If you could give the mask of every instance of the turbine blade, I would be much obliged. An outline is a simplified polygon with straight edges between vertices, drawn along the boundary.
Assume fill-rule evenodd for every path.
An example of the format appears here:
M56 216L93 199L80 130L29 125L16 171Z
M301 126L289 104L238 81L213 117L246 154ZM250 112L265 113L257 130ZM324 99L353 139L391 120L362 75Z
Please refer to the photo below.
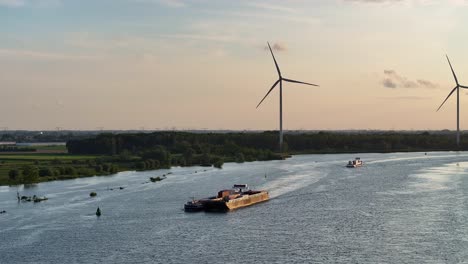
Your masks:
M459 85L458 80L453 68L449 59L448 55L446 55L447 59L449 64L455 80L457 85Z
M308 83L294 80L283 78L284 81L295 83L304 84L313 86L317 86L318 87L319 85Z
M437 110L438 112L444 104L455 91L459 86L458 86L454 88L449 94L443 102L439 107Z
M267 42L268 46L274 61L279 77L281 77L281 73L278 65L272 50L270 45L269 42Z
M261 104L266 98L270 93L276 86L280 81L282 79L278 79L273 85L264 97L257 106L256 108L258 108Z
M468 89L468 87L466 86L458 86L461 88Z

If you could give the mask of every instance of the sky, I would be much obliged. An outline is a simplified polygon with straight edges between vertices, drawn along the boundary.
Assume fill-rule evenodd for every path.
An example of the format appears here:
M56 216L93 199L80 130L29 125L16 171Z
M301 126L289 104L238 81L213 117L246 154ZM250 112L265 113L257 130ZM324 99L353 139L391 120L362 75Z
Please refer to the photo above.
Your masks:
M456 129L456 93L451 97L440 111L435 111L455 85L445 54L449 55L461 85L468 85L468 15L468 0L159 0L0 0L0 129L53 130L57 128L79 130L112 129L197 129L276 130L279 125L279 89L275 89L257 110L257 105L278 77L272 58L265 46L270 42L284 77L321 85L316 87L285 83L283 87L284 129L334 130L349 129L415 130ZM468 90L460 90L461 128L468 129Z

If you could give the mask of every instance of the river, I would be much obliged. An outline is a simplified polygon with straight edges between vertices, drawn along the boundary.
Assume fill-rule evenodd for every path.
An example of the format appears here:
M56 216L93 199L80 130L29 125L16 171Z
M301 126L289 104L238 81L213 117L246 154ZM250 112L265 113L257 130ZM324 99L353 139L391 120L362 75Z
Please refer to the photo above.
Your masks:
M300 155L281 161L224 164L223 169L196 167L140 172L123 172L116 175L43 183L28 187L0 187L0 211L5 210L0 216L0 263L238 263L242 262L255 263L468 263L468 152L434 152L419 153L359 154L365 166L354 170L345 168L346 162L355 156L347 154L325 155ZM226 213L184 213L183 204L192 197L200 198L215 195L218 190L237 184L250 184L252 189L267 189L270 193L271 201ZM22 195L48 196L49 200L39 203L16 202L17 191ZM153 183L149 182L149 177L168 175L164 181ZM103 215L98 218L95 213L99 206ZM91 191L97 192L97 198L88 196Z

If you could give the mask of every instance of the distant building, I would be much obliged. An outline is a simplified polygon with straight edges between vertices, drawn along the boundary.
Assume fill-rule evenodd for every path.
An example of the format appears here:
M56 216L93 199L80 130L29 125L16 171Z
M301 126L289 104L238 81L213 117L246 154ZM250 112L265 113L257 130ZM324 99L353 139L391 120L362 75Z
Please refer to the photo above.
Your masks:
M0 141L0 146L15 146L16 144L16 142L4 142Z

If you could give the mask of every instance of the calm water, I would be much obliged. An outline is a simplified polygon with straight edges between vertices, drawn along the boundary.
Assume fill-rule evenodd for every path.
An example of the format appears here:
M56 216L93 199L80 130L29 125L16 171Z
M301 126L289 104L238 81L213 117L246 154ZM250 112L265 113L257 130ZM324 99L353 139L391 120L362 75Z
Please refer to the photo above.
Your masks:
M0 211L7 210L7 214L0 214L0 263L236 263L240 262L259 263L468 263L468 153L441 152L429 153L360 154L366 167L347 170L344 166L354 155L312 155L296 156L285 161L259 162L239 164L225 164L222 170L196 167L147 172L127 172L107 177L98 177L40 184L31 188L0 187ZM204 197L213 195L221 188L229 187L236 183L246 183L255 188L268 189L273 199L265 203L223 214L209 213L183 213L183 205L191 196ZM17 189L23 195L46 195L50 200L37 204L16 202ZM170 172L168 179L158 183L146 183L149 177ZM94 214L98 205L104 214L98 219ZM91 190L99 193L95 199L88 196ZM122 186L124 190L109 189Z

